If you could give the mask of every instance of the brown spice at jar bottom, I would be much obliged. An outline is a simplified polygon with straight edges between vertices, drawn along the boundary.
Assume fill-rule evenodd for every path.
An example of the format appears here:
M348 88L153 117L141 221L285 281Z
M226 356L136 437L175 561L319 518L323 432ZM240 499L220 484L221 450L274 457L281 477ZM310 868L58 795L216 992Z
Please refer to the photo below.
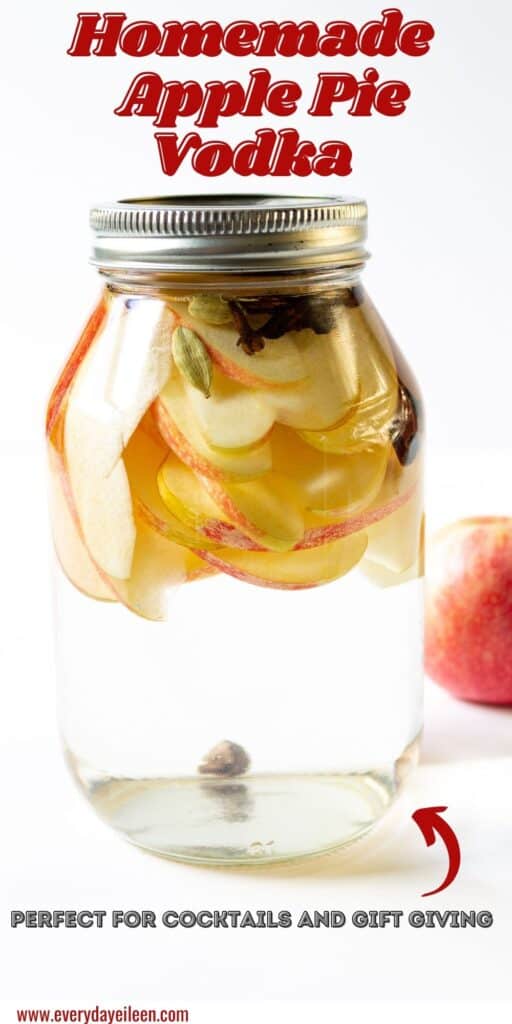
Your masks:
M207 754L197 769L202 774L208 774L229 777L240 775L246 772L250 765L250 759L243 747L230 741L224 740L215 745Z

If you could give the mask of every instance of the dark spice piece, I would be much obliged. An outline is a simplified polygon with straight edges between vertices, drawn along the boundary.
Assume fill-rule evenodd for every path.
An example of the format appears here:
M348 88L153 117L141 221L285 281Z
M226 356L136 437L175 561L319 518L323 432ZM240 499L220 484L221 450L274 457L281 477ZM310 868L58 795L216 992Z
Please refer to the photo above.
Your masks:
M236 327L239 332L239 337L237 341L237 345L242 347L247 356L264 349L264 343L258 331L250 326L245 312L238 302L231 301L229 304Z
M358 285L333 293L314 294L298 296L263 296L255 298L232 301L229 304L239 335L237 343L249 355L262 350L266 340L276 340L291 331L298 331L308 329L319 335L325 335L335 328L336 320L336 309L341 306L352 307L360 305L364 294L362 288ZM269 316L265 323L256 327L251 326L249 316Z
M390 432L391 441L400 464L406 466L413 462L419 450L421 412L418 404L412 394L399 377L398 382L398 401L397 408Z
M321 301L315 297L303 297L290 300L275 311L270 318L259 330L266 339L273 340L279 338L288 332L294 330L298 331L308 328L317 334L327 334L335 325L335 317L332 309L322 297Z
M240 775L246 772L250 765L250 759L244 748L237 744L224 740L219 743L210 750L203 761L199 766L198 771L202 774L221 775L219 776L230 777Z
M251 314L261 313L261 309L257 309L252 306L244 308L241 302L231 302L230 306L239 334L237 343L249 355L262 350L265 345L265 340L276 340L293 330L298 331L309 328L318 334L327 334L334 326L334 318L332 310L323 303L308 298L286 299L273 310L268 320L262 326L252 327L248 319Z

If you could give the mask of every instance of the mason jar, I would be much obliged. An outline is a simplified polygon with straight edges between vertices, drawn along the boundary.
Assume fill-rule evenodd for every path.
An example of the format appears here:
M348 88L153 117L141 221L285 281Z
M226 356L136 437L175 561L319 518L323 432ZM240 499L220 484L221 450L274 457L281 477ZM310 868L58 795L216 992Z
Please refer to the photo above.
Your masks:
M361 199L219 194L139 199L101 205L92 210L93 262L101 276L104 290L52 393L47 418L51 513L55 552L60 726L68 764L86 798L105 821L133 844L176 859L221 864L267 864L339 848L368 833L389 808L416 761L422 714L422 601L423 541L421 400L415 379L363 287L367 210Z

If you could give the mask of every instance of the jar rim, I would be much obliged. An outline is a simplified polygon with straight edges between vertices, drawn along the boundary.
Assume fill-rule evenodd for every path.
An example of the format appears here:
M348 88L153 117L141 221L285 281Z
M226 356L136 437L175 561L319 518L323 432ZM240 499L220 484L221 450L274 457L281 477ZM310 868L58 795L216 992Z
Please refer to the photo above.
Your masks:
M364 200L349 196L303 196L299 195L214 193L209 195L176 195L134 198L98 204L91 209L90 224L94 236L91 262L101 270L196 271L203 273L225 271L295 269L326 266L349 266L361 263L367 255L363 246L367 233L367 205Z

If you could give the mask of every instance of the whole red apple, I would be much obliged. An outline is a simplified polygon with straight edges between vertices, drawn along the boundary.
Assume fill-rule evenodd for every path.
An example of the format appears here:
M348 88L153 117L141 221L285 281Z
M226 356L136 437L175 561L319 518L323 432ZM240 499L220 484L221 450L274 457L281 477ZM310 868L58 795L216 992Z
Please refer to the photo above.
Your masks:
M431 678L461 699L491 704L512 705L512 517L484 517L459 521L441 530L430 544L427 584L426 619L426 668Z

